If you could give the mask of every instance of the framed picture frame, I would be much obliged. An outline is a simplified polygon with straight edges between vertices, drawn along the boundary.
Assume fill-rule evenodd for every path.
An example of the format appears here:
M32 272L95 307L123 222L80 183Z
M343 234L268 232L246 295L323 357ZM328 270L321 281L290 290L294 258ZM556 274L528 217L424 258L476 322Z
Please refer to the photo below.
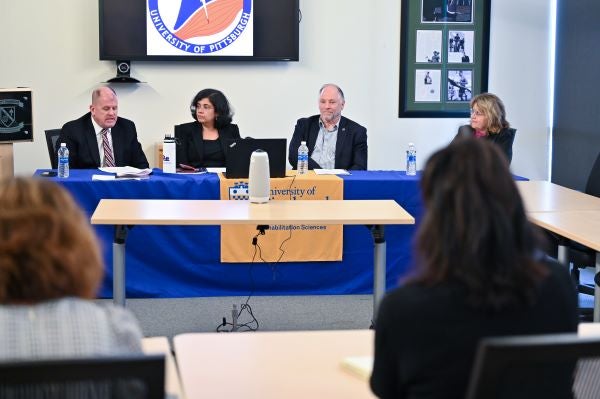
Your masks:
M413 117L460 118L469 116L469 103L473 96L488 90L490 15L491 0L402 0L401 19L399 88L399 117Z

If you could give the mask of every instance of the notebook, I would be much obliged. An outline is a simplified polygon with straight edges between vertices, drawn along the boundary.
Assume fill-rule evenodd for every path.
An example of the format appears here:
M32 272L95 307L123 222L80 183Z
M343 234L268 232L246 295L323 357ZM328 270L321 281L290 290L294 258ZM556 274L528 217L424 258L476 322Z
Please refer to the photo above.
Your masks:
M234 139L229 141L226 159L226 167L225 178L248 178L249 171L250 157L253 151L259 149L268 152L270 176L278 178L285 177L286 173L286 165L287 139L262 139L247 138L243 139Z
M352 357L347 357L342 360L342 367L346 370L350 372L361 379L366 380L370 378L372 372L373 366L373 356L350 356Z

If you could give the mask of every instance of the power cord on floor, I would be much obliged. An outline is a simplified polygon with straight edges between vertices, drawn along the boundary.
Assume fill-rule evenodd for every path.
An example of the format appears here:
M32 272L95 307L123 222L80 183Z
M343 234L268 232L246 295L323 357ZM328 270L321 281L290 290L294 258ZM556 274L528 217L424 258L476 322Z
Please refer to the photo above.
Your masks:
M250 286L251 290L245 302L240 307L239 312L234 303L232 313L232 322L228 322L224 316L220 325L216 327L216 332L228 332L257 331L259 328L259 322L253 313L252 308L249 303L250 298L254 295L255 285L252 271L257 255L262 262L270 265L274 279L277 271L276 267L283 257L285 253L284 244L292 238L292 226L290 225L288 237L283 240L278 248L280 252L278 259L273 263L266 261L262 255L262 249L259 243L259 236L265 235L270 225L258 225L257 228L258 231L252 239L252 243L254 251L249 269ZM250 315L252 321L238 325L238 320L244 311ZM291 189L297 176L294 175L287 190L290 192L289 200L293 200L291 193Z
M241 305L240 309L238 310L235 304L233 305L232 314L232 322L228 322L224 316L222 322L217 328L215 332L234 332L257 331L259 328L259 323L254 315L251 307L248 302L251 296L248 296L245 303ZM247 312L251 319L249 322L240 324L237 322L242 315L243 312Z

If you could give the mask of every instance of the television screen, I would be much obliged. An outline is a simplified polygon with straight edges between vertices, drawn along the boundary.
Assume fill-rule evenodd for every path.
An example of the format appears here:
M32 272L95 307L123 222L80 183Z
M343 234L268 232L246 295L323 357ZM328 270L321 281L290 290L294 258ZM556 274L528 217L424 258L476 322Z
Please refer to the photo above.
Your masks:
M33 141L32 122L32 93L30 88L16 88L14 89L0 89L0 143L7 143L19 141Z
M299 51L299 0L99 0L99 51L101 60L261 60L298 61Z

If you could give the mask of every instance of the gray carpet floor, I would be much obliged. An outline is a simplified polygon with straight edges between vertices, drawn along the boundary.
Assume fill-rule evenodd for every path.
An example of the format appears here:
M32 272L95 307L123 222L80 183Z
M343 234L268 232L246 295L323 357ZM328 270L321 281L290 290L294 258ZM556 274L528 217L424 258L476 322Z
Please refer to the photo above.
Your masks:
M323 295L321 296L255 296L250 298L249 304L257 321L259 331L363 329L370 328L373 310L372 295ZM127 308L135 314L145 336L166 336L170 338L178 334L192 332L215 332L225 317L227 323L232 323L232 311L234 303L239 311L248 297L202 297L200 298L127 299ZM581 282L593 284L594 269L588 268L581 271ZM250 327L255 328L256 324L248 312L242 311L237 324L249 323ZM580 299L580 307L593 307L593 297L581 294ZM230 330L231 324L220 328ZM112 300L98 300L102 302L112 302Z
M258 324L258 331L312 330L361 329L370 328L373 309L372 295L336 295L334 296L258 296L250 298L249 304ZM232 323L232 311L234 303L239 311L248 297L206 297L202 298L136 299L127 299L127 308L136 315L145 336L166 336L170 338L178 334L192 332L215 332L225 316L227 323ZM248 311L243 311L239 317L238 324L250 323L249 327L257 327ZM228 325L221 328L229 331L232 327ZM112 300L99 300L104 303Z

